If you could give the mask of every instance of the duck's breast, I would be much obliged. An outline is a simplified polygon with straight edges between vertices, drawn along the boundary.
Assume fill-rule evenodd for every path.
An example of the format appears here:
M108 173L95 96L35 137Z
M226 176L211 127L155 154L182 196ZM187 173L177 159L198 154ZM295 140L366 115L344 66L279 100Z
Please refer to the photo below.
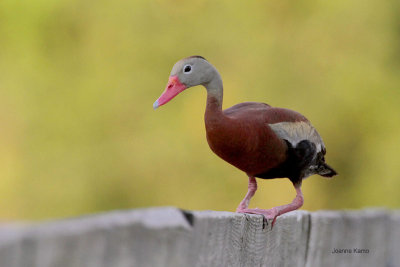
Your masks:
M271 109L268 105L260 103L243 103L226 110L219 116L205 116L207 140L212 151L224 160L251 175L264 172L281 164L286 158L287 145L267 124L263 113L267 109Z

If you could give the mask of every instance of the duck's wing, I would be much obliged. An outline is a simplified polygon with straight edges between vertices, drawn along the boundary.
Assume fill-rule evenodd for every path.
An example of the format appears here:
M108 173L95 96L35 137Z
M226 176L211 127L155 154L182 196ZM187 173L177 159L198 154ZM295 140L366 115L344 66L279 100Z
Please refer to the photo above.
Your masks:
M235 105L223 111L225 116L245 121L252 118L258 118L257 121L262 121L266 130L272 130L280 139L288 141L293 147L296 147L298 143L304 140L307 140L315 144L318 152L326 153L324 143L321 137L317 131L303 115L295 111L289 109L272 107L268 104L256 102L246 102Z

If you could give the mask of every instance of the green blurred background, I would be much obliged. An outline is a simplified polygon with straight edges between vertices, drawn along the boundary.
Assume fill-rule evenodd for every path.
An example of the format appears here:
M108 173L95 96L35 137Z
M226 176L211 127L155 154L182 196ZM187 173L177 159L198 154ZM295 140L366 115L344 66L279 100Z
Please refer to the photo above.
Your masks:
M206 98L206 91L201 87L192 88L155 112L151 106L164 89L172 66L179 59L192 55L202 55L218 68L223 78L225 91L224 108L245 101L259 101L299 111L309 118L323 137L327 148L327 160L341 174L331 180L313 176L303 183L305 199L304 209L352 209L373 206L400 208L400 166L398 156L400 145L400 2L375 0L329 1L304 0L296 1L122 1L59 1L41 0L29 1L1 0L0 8L0 220L38 220L64 217L117 209L172 205L187 209L234 210L247 190L247 176L224 162L212 153L206 142L203 118ZM272 180L259 180L259 190L250 206L266 208L290 202L296 194L288 179Z

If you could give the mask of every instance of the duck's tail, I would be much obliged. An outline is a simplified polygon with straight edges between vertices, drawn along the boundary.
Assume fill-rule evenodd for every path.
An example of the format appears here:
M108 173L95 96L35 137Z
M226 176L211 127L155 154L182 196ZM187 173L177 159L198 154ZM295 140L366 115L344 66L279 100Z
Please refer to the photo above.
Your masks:
M322 176L328 178L330 178L338 174L334 169L324 162L321 162L319 166L318 165L317 173Z

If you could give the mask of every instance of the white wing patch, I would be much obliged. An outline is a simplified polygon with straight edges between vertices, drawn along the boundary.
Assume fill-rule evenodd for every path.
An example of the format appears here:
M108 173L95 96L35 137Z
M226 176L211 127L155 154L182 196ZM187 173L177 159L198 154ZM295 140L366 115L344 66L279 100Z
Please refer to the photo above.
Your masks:
M303 122L283 122L271 124L268 124L271 128L277 135L279 137L288 141L295 147L299 142L303 140L307 140L315 144L317 149L317 153L321 151L325 146L322 139L314 127L310 123L301 121Z

